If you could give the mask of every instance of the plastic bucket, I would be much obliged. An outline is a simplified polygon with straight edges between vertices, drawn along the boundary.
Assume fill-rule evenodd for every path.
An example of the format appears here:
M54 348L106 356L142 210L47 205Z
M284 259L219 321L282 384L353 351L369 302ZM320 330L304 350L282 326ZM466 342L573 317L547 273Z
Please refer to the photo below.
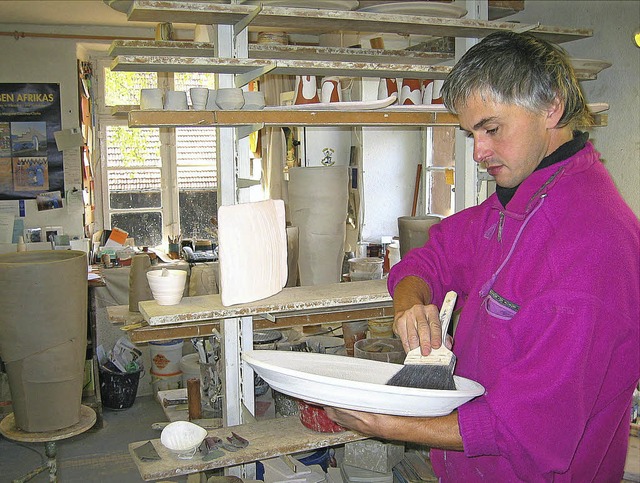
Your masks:
M182 372L181 378L182 380L182 387L187 387L187 380L193 378L200 379L200 374L199 355L196 353L183 356L180 362L180 368Z
M117 410L130 408L134 403L142 370L129 373L122 373L107 371L100 367L100 386L102 405L108 408Z
M175 340L160 342L150 342L151 373L160 376L172 376L181 374L180 363L182 356L183 341L180 338Z
M151 371L151 381L153 388L154 395L159 391L164 391L182 388L182 373L171 375L161 375L155 374Z

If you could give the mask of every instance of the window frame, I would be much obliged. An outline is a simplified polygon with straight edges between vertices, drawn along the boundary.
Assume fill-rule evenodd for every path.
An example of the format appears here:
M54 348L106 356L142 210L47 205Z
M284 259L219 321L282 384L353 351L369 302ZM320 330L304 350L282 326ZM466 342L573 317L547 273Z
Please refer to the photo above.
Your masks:
M113 106L105 106L105 88L104 69L110 67L111 59L107 57L97 57L92 60L97 67L95 71L96 90L95 111L96 127L95 132L98 138L99 148L95 154L97 158L96 188L100 194L96 199L96 224L104 229L111 229L111 213L142 212L160 212L162 218L161 243L155 247L168 249L168 237L177 237L180 233L180 213L178 177L178 156L176 150L176 128L157 128L160 142L161 204L159 208L143 208L132 210L110 208L110 195L108 186L107 147L107 128L111 126L128 126L128 119L115 115ZM173 73L167 72L157 72L157 87L164 89L172 89L174 85ZM220 188L218 182L215 187L216 197ZM214 165L217 172L217 160Z

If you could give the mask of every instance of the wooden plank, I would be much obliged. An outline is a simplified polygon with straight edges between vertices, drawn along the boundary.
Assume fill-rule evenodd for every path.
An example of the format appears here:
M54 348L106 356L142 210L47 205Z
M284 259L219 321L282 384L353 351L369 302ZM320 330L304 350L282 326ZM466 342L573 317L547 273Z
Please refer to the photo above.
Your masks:
M333 311L324 311L320 313L294 314L284 314L277 316L275 323L258 315L253 317L253 326L254 330L267 329L281 329L320 324L324 325L376 318L393 316L392 301L380 304L383 306L377 307L355 308L351 307ZM170 340L182 338L207 337L219 330L220 322L216 321L188 322L172 325L161 325L151 326L147 325L129 332L129 336L132 342L137 343Z
M249 441L248 446L235 452L225 452L224 456L205 462L199 452L192 460L179 460L162 445L158 438L150 441L162 459L155 461L142 461L135 455L135 449L148 441L142 441L129 444L129 451L143 479L149 481L242 464L287 454L291 454L366 439L366 437L351 431L332 433L317 432L304 427L298 417L279 418L208 431L208 436L214 436L226 441L232 431Z
M374 280L322 285L285 288L276 295L258 301L230 306L223 306L220 294L185 297L178 305L160 306L153 300L140 302L139 306L142 314L149 325L160 325L203 320L222 319L264 314L276 315L286 312L296 312L330 310L335 308L389 302L391 298L386 288L386 280Z
M376 63L370 57L360 58L354 57L350 60L260 59L248 59L186 56L182 55L117 55L111 63L111 69L115 71L140 72L154 71L159 72L203 72L240 75L259 75L266 70L271 74L286 75L300 75L362 77L376 77L434 79L444 79L451 70L452 66L435 65L415 63L393 63L384 56L379 56ZM597 73L601 68L595 60L593 64L575 70L576 76L579 80L592 80L597 78Z
M411 51L407 50L390 50L353 48L289 45L249 44L249 58L254 59L272 60L276 59L287 60L312 60L356 62L413 64L418 65L434 65L453 58L453 53ZM211 43L176 41L124 40L116 40L111 45L108 52L109 56L163 56L186 57L215 57L215 45Z
M159 72L204 72L226 74L242 75L269 69L271 74L288 75L296 75L300 74L322 76L379 77L408 77L426 79L444 79L451 70L451 66L441 66L410 64L399 64L376 62L363 62L358 59L350 61L271 59L273 60L205 57L171 56L152 55L119 55L114 58L110 68L115 71L140 72L154 71Z
M379 63L425 65L432 65L453 59L453 53L413 51L409 50L396 50L357 48L329 47L289 45L249 44L249 57L256 59L308 60Z
M120 306L107 306L106 309L108 318L111 323L118 325L122 324L127 325L134 324L143 322L144 320L143 316L138 312L129 312L129 305L122 305Z
M337 125L358 126L391 125L424 126L458 126L457 116L447 112L434 112L421 110L409 111L411 110L395 111L391 108L384 109L361 111L315 111L311 110L245 111L133 111L129 112L129 127L166 127L189 126L234 126L252 124L263 124L267 126L313 126L320 125L333 126Z
M512 31L521 28L522 24L506 22L459 19L350 11L337 11L320 9L273 7L266 4L250 24L254 28L275 28L292 32L303 31L308 34L317 34L333 32L365 32L428 35L439 37L454 37L481 38L498 31ZM127 18L137 21L235 25L256 10L254 6L236 5L219 5L206 2L189 2L146 0L135 0ZM553 42L563 42L593 36L593 30L540 25L529 31L535 35Z

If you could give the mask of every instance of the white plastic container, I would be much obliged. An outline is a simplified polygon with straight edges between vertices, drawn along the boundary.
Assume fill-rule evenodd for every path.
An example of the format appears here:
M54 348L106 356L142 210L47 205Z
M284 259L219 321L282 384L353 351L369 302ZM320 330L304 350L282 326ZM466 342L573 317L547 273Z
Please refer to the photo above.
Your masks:
M193 378L200 379L200 374L199 355L196 353L183 356L180 362L180 368L182 372L182 387L187 387L187 380Z
M164 391L182 388L182 373L177 374L168 376L166 375L158 375L151 372L151 382L153 389L154 396L159 391Z
M180 339L162 342L149 342L151 363L151 373L155 375L164 376L173 376L181 374L180 363L182 357L183 341Z

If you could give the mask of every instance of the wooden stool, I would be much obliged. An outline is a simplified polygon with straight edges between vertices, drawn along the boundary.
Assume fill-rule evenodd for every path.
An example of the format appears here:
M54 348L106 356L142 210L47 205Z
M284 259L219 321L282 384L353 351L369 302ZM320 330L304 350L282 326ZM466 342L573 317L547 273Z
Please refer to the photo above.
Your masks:
M57 482L57 463L56 458L57 452L56 441L69 438L82 433L91 428L96 423L96 414L93 409L83 405L81 407L80 421L77 424L57 430L41 432L27 432L22 430L16 426L14 413L8 414L0 423L0 433L7 438L18 442L35 443L39 443L43 442L45 445L45 451L48 461L42 466L31 471L21 479L13 480L13 483L21 483L26 482L45 470L49 469L49 482Z

